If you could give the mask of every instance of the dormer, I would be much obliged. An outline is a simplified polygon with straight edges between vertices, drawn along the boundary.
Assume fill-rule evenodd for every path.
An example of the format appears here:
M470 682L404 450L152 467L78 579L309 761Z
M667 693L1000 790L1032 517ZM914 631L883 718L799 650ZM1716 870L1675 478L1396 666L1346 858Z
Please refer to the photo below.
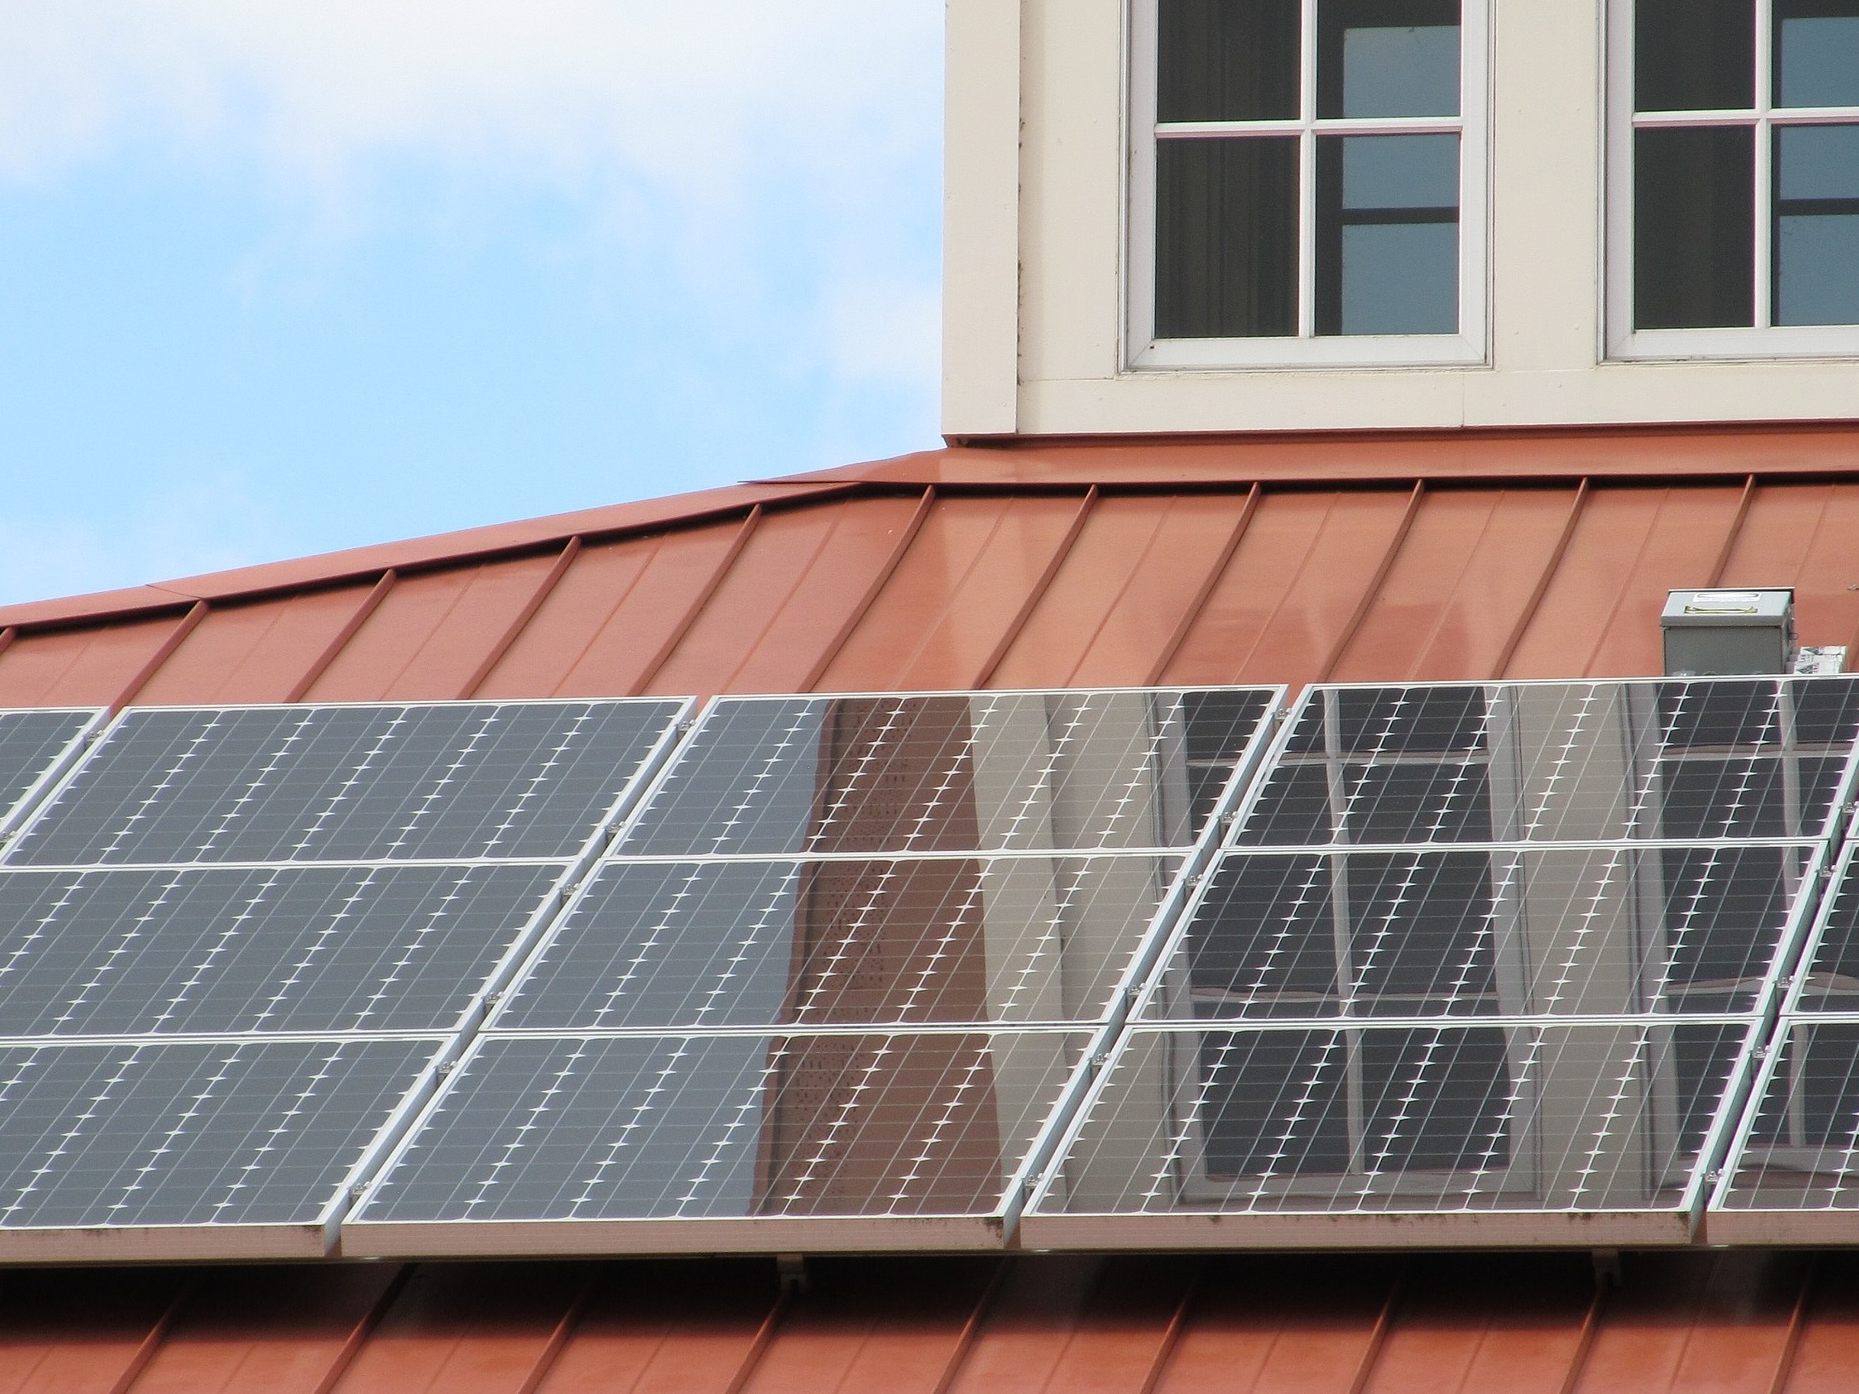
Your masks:
M1859 417L1859 0L949 0L944 431L957 438L1825 420Z

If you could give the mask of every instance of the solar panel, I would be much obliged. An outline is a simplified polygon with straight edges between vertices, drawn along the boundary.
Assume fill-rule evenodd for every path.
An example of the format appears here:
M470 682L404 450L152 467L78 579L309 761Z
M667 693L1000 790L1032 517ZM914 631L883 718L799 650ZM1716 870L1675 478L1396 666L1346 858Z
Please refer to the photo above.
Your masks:
M458 1069L342 1231L345 1255L375 1255L912 1248L997 1248L1019 1175L1090 1039L1084 1032L917 1033L485 1038Z
M566 858L580 852L635 779L647 772L687 704L667 699L604 702L462 703L129 710L123 715L17 839L7 858L12 864L53 865Z
M1859 971L1859 844L1849 844L1840 858L1757 1082L1755 1099L1736 1129L1735 1142L1707 1217L1707 1234L1713 1241L1764 1243L1837 1243L1859 1238Z
M1743 1013L1758 1009L1779 956L1811 914L1818 850L1811 844L1650 847L1623 844L1607 847L1509 847L1303 853L1227 853L1220 857L1190 907L1141 1017L1177 1021L1294 1018Z
M352 1183L436 1057L439 1040L172 1042L0 1045L0 1260L61 1259L313 1257L325 1254Z
M0 831L10 828L48 781L76 751L79 744L103 715L98 709L25 709L0 711Z
M1572 841L1822 838L1830 834L1847 796L1854 739L1859 733L1859 677L1517 683L1399 687L1316 687L1306 691L1271 768L1236 825L1234 843L1251 846L1287 846Z
M1748 1020L1537 1021L1482 1024L1133 1029L1112 1061L1022 1222L1021 1241L1029 1247L1363 1247L1441 1242L1465 1245L1684 1243L1704 1186L1704 1167L1756 1027Z
M1181 848L1195 843L1234 770L1249 759L1279 692L1264 688L722 699L712 704L617 845L629 855L848 854Z
M831 860L616 862L603 865L570 907L532 965L507 993L492 1027L560 1031L895 1024L1093 1022L1104 1020L1182 863L1178 856L1126 855L1075 857L1033 856Z
M562 873L559 865L513 864L53 870L0 870L0 1036L144 1035L446 1030L460 1025L470 1003L543 915Z

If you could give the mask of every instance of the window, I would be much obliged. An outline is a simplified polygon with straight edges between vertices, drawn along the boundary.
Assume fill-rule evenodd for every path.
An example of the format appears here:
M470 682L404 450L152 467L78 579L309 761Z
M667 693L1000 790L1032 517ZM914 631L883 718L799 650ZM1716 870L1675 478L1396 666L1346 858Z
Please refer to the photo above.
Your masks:
M1619 357L1852 353L1859 350L1859 0L1618 0L1613 10L1610 278L1610 349Z
M1484 361L1485 169L1484 0L1134 0L1129 361L1139 367L1476 362Z

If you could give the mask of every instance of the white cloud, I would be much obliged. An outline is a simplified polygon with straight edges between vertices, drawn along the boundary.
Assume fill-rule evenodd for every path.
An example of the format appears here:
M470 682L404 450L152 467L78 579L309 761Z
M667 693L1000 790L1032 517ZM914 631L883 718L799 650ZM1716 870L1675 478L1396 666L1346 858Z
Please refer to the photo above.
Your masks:
M772 175L838 185L866 182L935 139L934 122L923 119L939 100L940 0L705 0L669 5L633 0L8 0L0 9L0 172L40 178L131 139L168 142L205 158L248 152L286 181L339 178L370 157L408 152L574 183L622 170L690 198L726 201L744 185Z

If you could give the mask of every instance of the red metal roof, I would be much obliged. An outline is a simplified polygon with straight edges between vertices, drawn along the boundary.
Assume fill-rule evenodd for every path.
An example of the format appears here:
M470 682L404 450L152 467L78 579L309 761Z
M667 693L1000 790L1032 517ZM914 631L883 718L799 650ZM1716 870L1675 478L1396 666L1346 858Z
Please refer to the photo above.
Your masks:
M1002 686L1622 675L1656 671L1663 593L1676 585L1794 585L1804 643L1859 643L1859 427L1370 436L957 448L811 476L0 610L0 706ZM1837 1253L1626 1255L1621 1286L1597 1285L1587 1255L896 1259L814 1261L809 1291L782 1296L771 1264L723 1261L0 1271L0 1391L578 1391L1179 1394L1200 1390L1564 1394L1670 1390L1800 1394L1859 1386L1859 1260Z

